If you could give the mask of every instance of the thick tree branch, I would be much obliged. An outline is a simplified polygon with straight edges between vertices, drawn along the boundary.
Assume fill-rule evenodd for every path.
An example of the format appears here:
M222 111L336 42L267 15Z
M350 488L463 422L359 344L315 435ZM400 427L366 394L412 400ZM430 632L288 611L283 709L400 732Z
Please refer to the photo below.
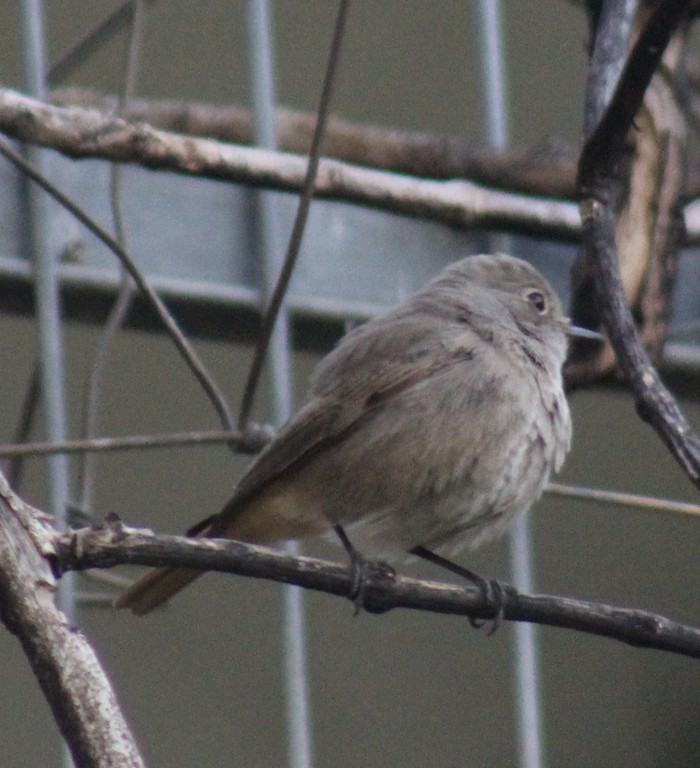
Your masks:
M572 241L580 239L580 217L573 202L551 199L557 191L570 196L569 180L560 191L547 180L550 170L558 179L570 179L568 161L563 153L546 152L540 161L537 152L528 151L498 159L488 156L474 164L495 169L490 174L484 170L467 175L503 187L497 190L472 181L423 179L327 159L321 162L316 197L344 201L410 216L431 219L462 227L490 227ZM13 90L0 88L0 131L13 138L57 150L70 158L102 158L113 162L134 163L149 168L292 192L301 190L306 168L306 157L286 152L272 152L164 131L90 108L52 106L25 96ZM689 215L685 224L689 242L700 241L700 216ZM369 165L410 168L385 157L386 153L368 157ZM523 179L521 183L508 179L506 169L510 165ZM503 189L529 191L534 194L514 194ZM535 183L526 179L537 176L542 180ZM410 140L404 154L410 156ZM352 157L351 151L336 154ZM173 118L165 122L178 126ZM409 169L417 173L420 167Z
M599 195L614 182L618 181L618 163L624 159L624 146L628 132L642 104L645 92L675 30L688 17L689 0L665 0L651 17L626 61L625 65L612 97L600 117L586 118L586 139L579 163L578 182L579 192L582 197ZM609 69L617 69L618 61L606 61L605 65L592 68L588 86L587 103L590 109L599 109L596 99L589 93L605 90L610 74Z
M577 150L554 138L539 145L503 152L470 143L460 136L438 136L427 133L403 131L354 122L331 116L325 134L323 148L324 155L347 163L408 175L434 179L466 179L486 186L528 195L573 200L576 194L576 174ZM240 106L226 106L168 100L133 100L126 109L119 109L117 98L82 89L67 88L54 91L49 98L55 106L90 108L109 113L115 113L131 123L147 123L162 130L244 145L254 145L253 122L250 110ZM286 152L308 155L316 122L316 114L281 107L277 109L276 130L279 148Z
M101 527L68 532L56 540L56 556L59 569L109 568L123 563L161 566L174 565L233 573L295 585L340 596L351 596L354 588L352 570L347 566L307 557L296 557L264 548L232 541L155 535L149 531L123 527L117 520L111 520ZM626 609L554 596L525 594L506 584L504 597L503 616L506 620L534 622L604 636L635 646L653 648L700 658L700 631L646 611ZM363 583L363 606L367 611L379 613L401 607L484 619L493 618L494 609L478 588L468 586L443 584L400 576L381 564L370 565Z
M37 511L25 504L11 491L2 478L0 482L0 617L8 630L17 636L71 752L76 765L82 768L140 768L143 764L107 678L90 646L80 632L69 625L65 616L55 605L55 579L49 564L52 557L55 532L36 517Z
M655 75L645 93L643 104L634 117L634 126L625 136L623 147L614 157L618 176L627 178L616 205L615 238L618 262L626 299L637 320L645 347L656 362L661 359L671 308L672 290L675 280L678 252L684 237L680 208L688 159L687 124L674 84L681 79L687 31L684 26L675 34L662 59L663 74ZM616 7L605 10L597 38L611 30L617 45L605 45L592 64L592 77L605 66L612 71L600 80L605 87L605 99L596 94L589 106L587 129L594 131L596 117L601 114L614 89L627 53L631 31L622 36L619 31L626 26L620 19L620 13L634 16L634 3L625 2L624 8ZM589 345L575 344L567 373L583 383L596 380L615 371L617 367L615 352L610 344L600 345L592 351ZM577 323L589 327L598 327L602 321L598 305L593 300L593 278L590 259L583 258L575 266L572 313ZM643 28L644 18L639 18L636 27Z
M50 106L8 89L0 89L0 131L25 142L53 148L72 158L102 158L117 162L134 163L153 169L164 170L291 192L301 191L306 173L307 158L291 154L237 146L160 131L144 124L131 124L120 118L91 110ZM580 230L579 214L574 204L518 195L490 189L467 181L442 181L426 180L359 167L333 160L323 160L320 165L314 193L317 198L340 200L416 217L432 219L459 226L505 228L567 240L577 240Z
M675 29L687 17L689 2L681 0L669 0L658 6L644 30L628 59L610 103L598 121L589 121L594 127L584 147L579 168L585 256L590 262L597 294L605 324L622 369L629 380L641 416L655 428L693 482L700 487L700 439L692 430L672 395L662 383L641 342L624 294L615 245L616 206L623 188L620 170L625 151L625 141L627 133L642 102L646 88ZM599 67L589 82L590 89L603 89L606 78L605 67ZM588 98L587 103L594 104L596 99Z

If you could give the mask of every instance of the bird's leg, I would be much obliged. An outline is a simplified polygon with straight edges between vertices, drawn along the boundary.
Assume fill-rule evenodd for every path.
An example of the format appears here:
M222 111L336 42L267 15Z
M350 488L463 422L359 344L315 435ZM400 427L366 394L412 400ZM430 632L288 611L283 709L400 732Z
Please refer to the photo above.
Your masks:
M420 558L445 569L473 583L481 590L484 600L494 610L493 625L488 634L492 635L498 628L504 616L504 588L498 580L484 577L437 554L423 546L416 546L410 550L410 553ZM469 621L473 628L480 628L486 623L470 616Z
M351 591L349 596L355 606L356 615L362 605L364 581L364 573L366 566L365 558L355 549L347 535L342 525L335 523L333 528L347 554L349 555L352 576Z
M385 562L376 563L368 561L353 545L342 526L334 523L333 528L350 559L352 578L350 597L355 606L355 614L359 613L360 609L364 607L364 594L367 581L367 576L371 566L384 575L393 575L393 568ZM369 609L373 612L383 612L374 610Z

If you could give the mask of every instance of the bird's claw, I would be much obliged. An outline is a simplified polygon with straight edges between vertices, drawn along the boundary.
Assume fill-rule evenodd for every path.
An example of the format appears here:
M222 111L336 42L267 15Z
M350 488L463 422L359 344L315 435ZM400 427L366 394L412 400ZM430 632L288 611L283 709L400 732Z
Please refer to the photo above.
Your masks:
M467 617L471 626L475 629L480 629L490 621L493 622L487 634L490 638L496 632L504 618L505 592L502 583L496 579L490 579L473 573L473 581L477 587L481 590L483 601L488 609L493 610L493 616L486 619L478 619L472 616Z
M354 606L354 616L358 615L362 609L376 614L384 611L380 608L368 608L365 602L366 591L369 584L378 577L392 579L395 575L395 571L389 564L381 561L368 560L355 550L351 555L350 571L351 575L351 583L348 596Z

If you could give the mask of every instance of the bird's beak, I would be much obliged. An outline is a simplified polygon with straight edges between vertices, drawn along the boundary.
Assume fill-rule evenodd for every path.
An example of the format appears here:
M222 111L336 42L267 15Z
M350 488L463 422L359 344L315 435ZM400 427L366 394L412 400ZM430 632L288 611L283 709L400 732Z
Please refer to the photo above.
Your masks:
M599 341L605 341L606 337L602 334L596 331L569 324L568 324L565 330L569 336Z

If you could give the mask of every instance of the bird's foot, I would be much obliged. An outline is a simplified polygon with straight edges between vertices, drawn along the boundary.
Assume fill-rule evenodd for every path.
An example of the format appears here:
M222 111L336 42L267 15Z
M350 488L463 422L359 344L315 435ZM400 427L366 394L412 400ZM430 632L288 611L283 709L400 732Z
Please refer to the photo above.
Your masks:
M505 597L505 590L500 581L482 576L422 546L417 546L410 550L410 553L447 570L469 581L481 590L485 607L494 614L487 619L478 619L468 615L469 624L476 629L481 629L489 620L494 622L488 633L489 637L495 633L504 617Z
M468 618L471 626L475 629L480 629L490 621L493 623L487 634L490 638L497 631L504 617L505 590L501 582L496 579L491 579L469 571L468 579L470 580L481 590L484 603L488 609L493 611L493 615L487 619L480 619L470 616Z
M358 615L361 609L374 613L384 612L381 608L368 607L365 600L367 586L378 578L394 578L395 570L387 563L381 561L369 560L354 548L341 525L335 525L334 529L347 553L350 559L351 584L348 596L354 605L354 615Z

